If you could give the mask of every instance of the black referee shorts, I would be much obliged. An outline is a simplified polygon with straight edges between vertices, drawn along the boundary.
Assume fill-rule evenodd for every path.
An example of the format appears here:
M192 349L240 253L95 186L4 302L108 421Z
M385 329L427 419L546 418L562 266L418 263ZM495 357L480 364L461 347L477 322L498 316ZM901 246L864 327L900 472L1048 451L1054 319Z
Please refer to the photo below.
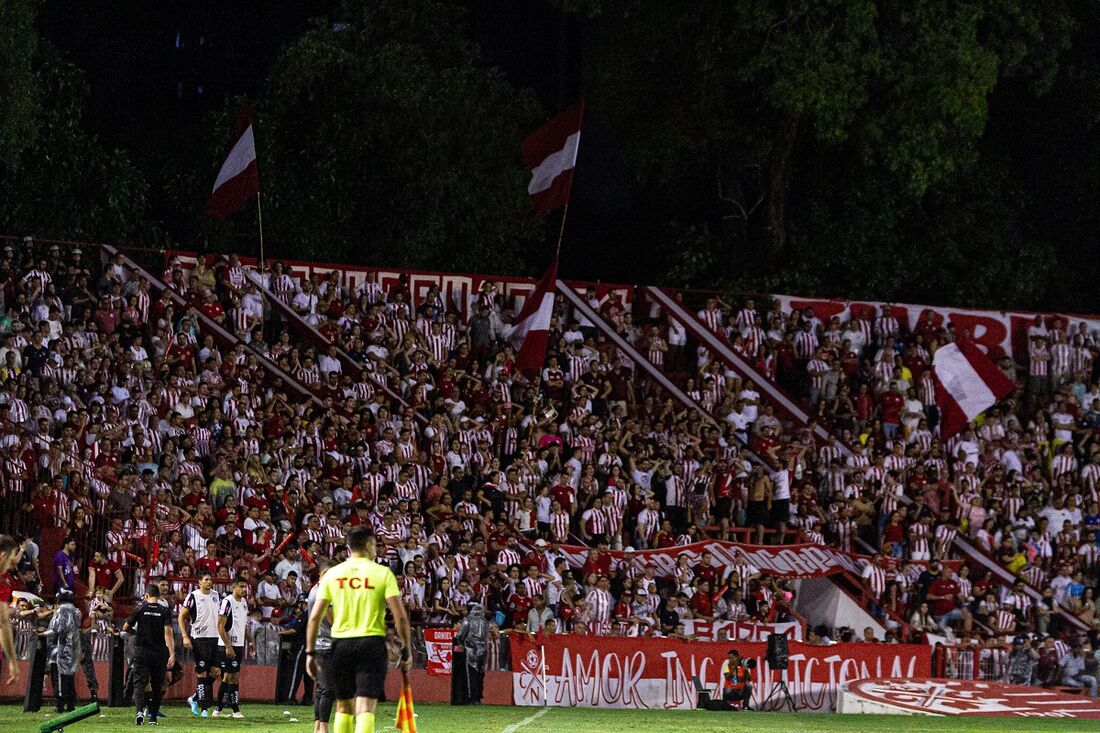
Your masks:
M383 635L338 639L334 639L329 670L332 674L328 682L334 690L336 700L349 700L355 697L379 698L383 692L385 679L388 668L387 652Z
M165 677L168 657L166 649L162 651L144 649L138 647L130 660L129 677L130 683L133 688L139 687L143 688L148 683L156 687L162 686Z
M197 638L192 640L193 648L193 655L195 671L199 674L205 674L217 667L221 656L217 642L217 639Z

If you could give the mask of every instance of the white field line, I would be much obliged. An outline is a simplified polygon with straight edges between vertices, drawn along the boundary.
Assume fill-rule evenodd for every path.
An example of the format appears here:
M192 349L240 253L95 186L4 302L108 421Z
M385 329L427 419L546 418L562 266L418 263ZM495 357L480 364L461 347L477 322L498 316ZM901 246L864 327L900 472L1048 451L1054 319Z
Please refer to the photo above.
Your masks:
M550 707L544 707L534 714L524 719L517 723L507 726L500 733L514 733L519 729L532 723L550 711Z

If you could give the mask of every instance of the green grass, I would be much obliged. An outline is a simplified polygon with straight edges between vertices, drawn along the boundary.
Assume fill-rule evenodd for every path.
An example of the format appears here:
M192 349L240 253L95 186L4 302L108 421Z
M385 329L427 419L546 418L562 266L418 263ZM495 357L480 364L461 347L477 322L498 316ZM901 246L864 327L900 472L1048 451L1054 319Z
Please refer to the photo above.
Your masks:
M416 706L418 733L500 733L510 726L518 726L513 733L616 733L620 732L657 733L869 733L955 733L1055 731L1069 733L1100 730L1097 720L973 718L939 718L910 716L761 713L719 713L700 711L643 711L549 708L544 714L540 708L493 707L453 707L445 705L420 705ZM265 733L304 733L312 730L312 707L242 704L246 719L194 719L187 708L175 704L166 709L169 716L154 730L164 733L199 731L261 730ZM136 730L131 710L105 709L102 717L92 718L66 728L67 733ZM0 706L0 733L37 732L39 724L51 718L53 713L24 714L16 704ZM377 731L394 731L395 705L381 705L377 723Z

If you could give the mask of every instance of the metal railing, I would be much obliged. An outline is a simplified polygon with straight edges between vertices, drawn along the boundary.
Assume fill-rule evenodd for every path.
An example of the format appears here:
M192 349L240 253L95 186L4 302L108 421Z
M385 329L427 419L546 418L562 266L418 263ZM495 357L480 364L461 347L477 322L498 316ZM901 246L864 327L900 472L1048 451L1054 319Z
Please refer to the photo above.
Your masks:
M996 682L1009 682L1008 666L1009 651L1006 645L975 646L965 645L945 645L939 644L933 649L933 671L935 676L950 679L991 681Z

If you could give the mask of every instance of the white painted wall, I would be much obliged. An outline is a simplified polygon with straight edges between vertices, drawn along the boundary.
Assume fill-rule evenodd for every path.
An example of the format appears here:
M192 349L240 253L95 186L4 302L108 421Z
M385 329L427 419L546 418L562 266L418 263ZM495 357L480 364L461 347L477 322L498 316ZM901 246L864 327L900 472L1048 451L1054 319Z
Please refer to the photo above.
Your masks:
M864 629L869 626L874 629L875 636L880 639L884 637L886 629L873 615L851 596L843 591L829 577L800 579L795 585L795 601L794 610L806 619L808 628L823 624L831 628L836 628L846 626L854 630L857 639L861 637Z

